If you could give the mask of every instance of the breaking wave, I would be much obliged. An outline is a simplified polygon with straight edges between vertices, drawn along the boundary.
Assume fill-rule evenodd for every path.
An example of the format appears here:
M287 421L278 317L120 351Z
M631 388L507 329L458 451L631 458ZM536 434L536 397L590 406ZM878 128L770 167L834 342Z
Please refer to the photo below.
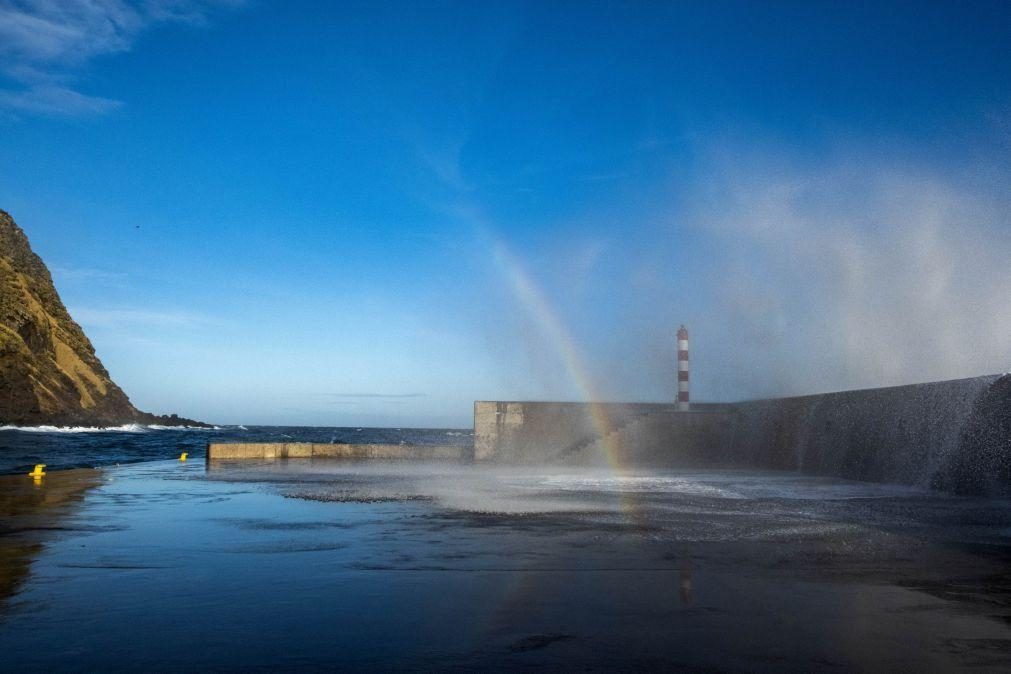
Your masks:
M207 431L224 430L219 426L208 427L194 426L175 426L151 424L142 427L145 429L152 430L190 431Z
M0 426L0 431L14 431L36 433L142 433L153 431L172 430L170 431L199 430L203 431L220 430L220 427L207 428L192 426L178 426L129 424L119 426L105 427L87 427L83 426L63 427L46 425L38 426L20 426L8 425Z

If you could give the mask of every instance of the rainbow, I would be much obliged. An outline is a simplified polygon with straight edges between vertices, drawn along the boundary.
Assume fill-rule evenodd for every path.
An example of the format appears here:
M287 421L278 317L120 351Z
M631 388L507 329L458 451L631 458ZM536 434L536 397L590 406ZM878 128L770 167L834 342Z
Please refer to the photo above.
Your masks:
M609 465L615 473L621 475L625 473L616 437L611 434L613 427L605 404L603 404L572 337L562 320L553 309L542 290L536 285L530 275L504 242L490 234L486 228L482 228L484 234L490 241L490 249L496 265L507 280L512 294L533 319L560 355L568 375L589 407L591 420L595 431L600 439Z

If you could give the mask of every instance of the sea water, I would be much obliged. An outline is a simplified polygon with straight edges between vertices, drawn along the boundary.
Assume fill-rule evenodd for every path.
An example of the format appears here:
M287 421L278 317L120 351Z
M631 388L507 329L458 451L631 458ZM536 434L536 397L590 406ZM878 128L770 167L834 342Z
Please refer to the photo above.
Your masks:
M186 428L131 424L110 428L70 427L26 427L0 426L0 474L22 473L40 462L46 464L48 470L84 467L93 467L174 458L185 452L193 459L203 459L208 442L328 442L398 444L472 446L473 437L470 429L427 429L348 427L226 426L210 428Z

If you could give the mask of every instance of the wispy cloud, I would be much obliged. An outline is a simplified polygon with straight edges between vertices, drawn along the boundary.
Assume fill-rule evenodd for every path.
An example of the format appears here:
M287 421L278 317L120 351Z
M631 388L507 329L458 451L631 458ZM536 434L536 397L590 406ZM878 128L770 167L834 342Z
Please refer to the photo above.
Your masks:
M214 319L185 311L136 309L130 308L112 309L77 307L71 309L71 314L74 319L85 327L116 328L192 328L215 324Z
M84 93L71 86L84 67L95 57L129 51L142 32L157 24L170 22L201 26L215 10L242 5L242 0L0 0L0 72L9 84L0 90L0 110L29 115L72 116L97 115L114 110L121 102L111 98Z
M63 281L78 281L90 283L113 284L119 284L129 276L125 273L85 267L64 266L57 264L50 264L49 268L54 277Z
M103 114L118 108L122 104L116 100L86 95L65 87L57 86L43 85L21 90L0 90L0 108L20 113L54 116L83 116Z
M384 399L422 398L428 395L424 393L326 393L327 396L338 398L361 398Z
M629 173L626 171L609 171L611 172L593 173L582 175L576 175L575 180L579 182L590 183L603 183L614 182L628 177Z
M461 165L461 154L466 143L465 136L458 140L443 146L418 146L418 154L420 162L444 187L459 193L467 193L473 191L474 187L465 175Z

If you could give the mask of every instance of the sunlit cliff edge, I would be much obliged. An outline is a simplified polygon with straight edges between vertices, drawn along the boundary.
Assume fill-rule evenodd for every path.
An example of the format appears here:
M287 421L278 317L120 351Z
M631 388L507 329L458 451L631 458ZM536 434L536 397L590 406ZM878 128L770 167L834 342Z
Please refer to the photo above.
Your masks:
M123 391L113 382L81 327L73 320L60 298L46 265L32 249L26 235L7 212L0 210L0 424L33 425L71 425L102 426L132 423L176 425L202 425L197 422L175 416L158 416L137 410Z

